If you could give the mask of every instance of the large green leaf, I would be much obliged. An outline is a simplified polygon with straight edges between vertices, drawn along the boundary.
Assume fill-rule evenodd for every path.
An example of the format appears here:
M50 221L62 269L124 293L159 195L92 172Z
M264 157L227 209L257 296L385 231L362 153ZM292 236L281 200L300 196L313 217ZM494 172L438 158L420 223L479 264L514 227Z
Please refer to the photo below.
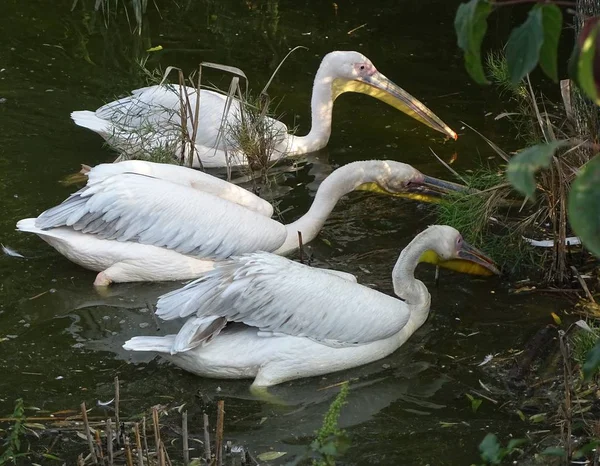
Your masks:
M600 27L600 23L597 17L587 19L578 39L579 53L577 60L577 64L576 68L577 72L576 81L586 95L598 105L600 105L600 51L598 48L600 36L598 34Z
M552 141L554 142L540 144L529 147L521 151L510 160L507 170L507 177L510 183L520 192L528 197L533 198L535 193L535 174L539 169L549 167L555 151L567 142L563 141Z
M506 56L510 77L513 84L517 84L529 73L534 69L538 62L542 45L544 41L544 32L542 16L542 10L539 8L532 8L529 13L526 21L521 25L513 30L510 35L506 47Z
M540 66L547 76L556 82L558 81L557 60L557 51L562 28L562 13L559 7L554 4L538 4L533 8L540 8L542 15L543 31L544 37L542 46L539 55L539 62Z
M475 81L480 84L490 84L485 75L481 59L481 45L487 30L487 18L491 12L492 8L488 0L471 0L467 3L462 3L459 7L456 14L454 23L458 45L464 52L465 65L468 72Z
M586 247L597 256L600 257L600 155L596 155L595 157L582 167L578 176L572 184L569 196L568 204L569 222L575 233L579 236Z
M590 380L600 366L600 342L599 342L587 353L585 362L582 368L585 380Z

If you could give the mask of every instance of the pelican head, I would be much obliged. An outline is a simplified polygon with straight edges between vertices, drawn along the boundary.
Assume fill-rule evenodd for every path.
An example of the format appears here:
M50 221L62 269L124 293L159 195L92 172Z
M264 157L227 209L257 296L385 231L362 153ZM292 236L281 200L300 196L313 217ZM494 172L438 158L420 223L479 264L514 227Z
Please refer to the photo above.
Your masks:
M482 252L467 243L462 237L459 231L452 227L444 225L433 225L420 234L431 238L432 247L423 253L420 258L419 262L425 262L437 265L446 268L468 274L489 276L494 274L499 275L500 273L494 262Z
M373 170L362 178L366 180L355 189L390 195L397 197L407 198L424 202L438 202L443 196L453 192L468 190L466 186L442 180L425 175L410 165L395 161L377 161L373 163Z
M422 123L456 140L458 135L420 101L408 93L379 72L370 60L362 54L354 51L336 51L328 54L324 57L321 67L332 79L333 99L345 92L354 92L366 94L376 98L407 114Z

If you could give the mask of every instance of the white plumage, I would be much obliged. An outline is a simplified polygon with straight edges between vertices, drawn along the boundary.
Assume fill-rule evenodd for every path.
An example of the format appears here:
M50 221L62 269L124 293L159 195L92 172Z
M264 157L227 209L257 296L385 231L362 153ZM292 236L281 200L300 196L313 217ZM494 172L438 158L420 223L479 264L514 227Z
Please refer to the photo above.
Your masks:
M469 273L492 274L498 272L492 262L464 242L459 232L449 226L432 226L417 236L402 252L394 268L392 278L397 299L318 269L311 268L268 253L254 253L222 262L213 270L181 289L162 296L157 303L157 315L166 320L184 317L188 319L178 334L164 337L135 337L124 344L124 348L135 351L157 351L185 369L203 376L230 378L255 378L253 386L268 386L298 378L319 375L364 364L385 357L404 343L426 320L430 305L430 296L424 284L414 278L414 270L424 257L432 258L433 253L439 266L449 261L455 269L458 261L471 261ZM226 321L238 324L223 328Z
M88 174L88 184L59 205L44 212L36 219L25 219L16 224L19 230L36 233L69 259L89 269L100 272L94 284L105 285L114 282L149 280L183 280L197 277L199 272L212 268L212 261L259 250L283 254L297 248L299 231L305 243L315 238L337 202L342 196L366 183L379 186L378 191L403 194L409 184L412 189L435 179L426 177L409 165L391 161L366 161L349 164L334 171L319 187L315 200L306 215L286 226L267 217L268 209L263 201L245 190L205 174L201 176L194 170L141 162L125 162L95 167ZM202 191L203 186L209 186L211 192Z
M269 129L275 142L271 160L316 151L327 145L330 136L333 102L338 95L344 92L358 92L367 94L382 100L434 129L456 139L456 134L423 104L378 72L368 58L357 52L347 52L335 51L325 56L316 74L311 101L312 126L307 136L297 137L288 134L286 124L270 118L264 126ZM129 96L107 104L94 111L75 111L70 115L76 124L95 131L116 148L130 156L156 149L165 149L188 157L192 152L190 147L182 146L182 128L180 87L171 85L158 85L135 90ZM202 89L200 95L197 130L194 145L194 165L199 167L198 155L204 167L221 167L231 165L246 165L248 161L243 153L237 151L238 144L230 139L231 128L241 123L240 104L237 100L232 100L231 107L226 115L226 96L216 92ZM186 88L192 110L196 105L197 93L194 88ZM187 134L194 134L191 114L185 123Z

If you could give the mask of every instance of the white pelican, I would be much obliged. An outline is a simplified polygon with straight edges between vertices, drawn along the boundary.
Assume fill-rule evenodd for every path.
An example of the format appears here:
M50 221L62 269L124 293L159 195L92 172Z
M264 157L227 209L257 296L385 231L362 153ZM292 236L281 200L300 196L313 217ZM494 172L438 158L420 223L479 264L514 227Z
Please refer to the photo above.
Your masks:
M205 192L240 205L261 215L271 217L274 211L272 205L268 202L247 190L241 187L209 174L182 166L138 160L128 160L123 162L101 164L92 168L83 165L81 173L89 179L86 185L90 186L114 175L129 173L144 175L183 185L201 191Z
M269 125L278 141L270 160L276 160L282 157L302 154L319 150L327 145L331 131L333 102L343 92L357 92L370 95L404 112L422 123L455 139L458 135L422 103L378 72L369 59L358 52L346 51L336 51L325 55L315 77L311 102L312 127L306 136L298 137L288 134L286 125L276 120L271 120ZM156 85L132 91L131 96L107 104L94 111L74 111L71 116L75 123L98 133L112 145L129 155L157 148L167 148L181 154L181 141L180 94L178 86ZM198 167L197 155L201 158L203 167L222 167L230 165L247 165L244 154L236 153L233 144L224 137L219 138L227 98L224 94L202 89L200 96L199 118L195 144L194 165ZM233 101L224 129L236 124L240 121L239 101ZM191 87L187 89L192 109L196 104L196 90ZM188 134L193 134L192 121L187 119ZM189 157L190 149L186 147L183 152Z
M99 272L94 283L103 287L113 282L180 280L192 279L213 268L213 261L259 250L284 254L298 248L298 232L302 233L303 241L307 243L315 238L339 199L353 190L367 190L399 196L426 200L428 196L463 188L457 185L426 176L409 165L393 161L363 161L352 163L337 169L321 183L311 207L305 215L289 225L284 225L244 206L189 186L139 173L120 173L120 164L101 165L90 170L88 184L59 205L44 212L38 217L21 220L17 224L18 230L35 233L70 260L88 269ZM118 170L116 175L105 177L95 174L95 170Z
M135 337L125 343L124 348L133 351L154 351L166 354L168 359L186 370L205 377L224 378L254 378L253 388L270 386L294 379L320 375L369 363L387 356L401 346L427 319L430 306L430 295L425 285L413 276L419 262L427 262L471 274L490 275L499 273L491 260L465 242L458 231L448 226L433 225L417 235L401 253L392 272L394 291L398 299L316 268L312 268L269 253L257 252L221 262L211 271L182 288L162 296L158 301L156 314L164 320L189 317L178 334L159 337ZM228 322L243 323L229 327Z

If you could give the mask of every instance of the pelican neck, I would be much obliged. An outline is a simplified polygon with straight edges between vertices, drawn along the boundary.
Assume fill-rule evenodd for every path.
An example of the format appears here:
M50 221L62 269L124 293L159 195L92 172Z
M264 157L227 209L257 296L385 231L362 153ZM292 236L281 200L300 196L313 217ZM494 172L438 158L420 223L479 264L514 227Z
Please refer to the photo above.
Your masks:
M326 65L322 62L316 74L313 85L311 101L311 128L308 134L304 136L291 136L290 144L288 150L289 155L295 155L317 151L327 145L330 137L332 124L333 96L333 78Z

